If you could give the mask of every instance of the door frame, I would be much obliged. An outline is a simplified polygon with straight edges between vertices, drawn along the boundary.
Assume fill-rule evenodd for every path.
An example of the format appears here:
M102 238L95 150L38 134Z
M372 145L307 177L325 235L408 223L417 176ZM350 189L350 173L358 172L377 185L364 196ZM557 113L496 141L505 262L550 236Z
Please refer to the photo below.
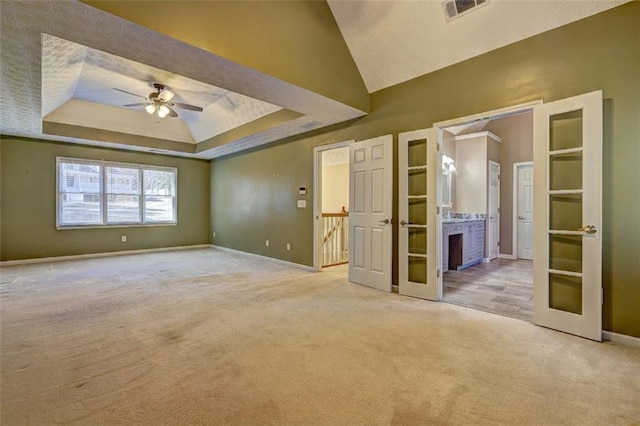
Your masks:
M313 270L319 273L322 269L322 263L320 259L320 242L322 238L320 234L322 231L320 224L322 209L322 152L340 148L348 147L355 142L355 139L348 140L314 147L313 152L314 163L313 172L313 230L314 234L313 241Z
M490 118L495 119L520 113L528 112L532 112L535 107L544 103L542 99L538 100L474 114L433 123L433 127L435 127L437 132L438 151L440 162L442 153L441 148L443 141L443 131L450 127ZM443 241L442 240L442 200L440 191L439 190L438 203L437 225L436 230L437 234L438 270L439 271L437 283L438 287L438 300L442 300L443 294L443 274L441 271ZM436 181L437 188L441 188L442 174L441 171L436 174L437 183Z
M527 162L521 162L513 163L513 190L512 199L513 203L512 218L512 252L511 259L518 259L518 211L519 205L518 201L519 197L519 172L520 168L529 166L533 169L534 161L529 161Z

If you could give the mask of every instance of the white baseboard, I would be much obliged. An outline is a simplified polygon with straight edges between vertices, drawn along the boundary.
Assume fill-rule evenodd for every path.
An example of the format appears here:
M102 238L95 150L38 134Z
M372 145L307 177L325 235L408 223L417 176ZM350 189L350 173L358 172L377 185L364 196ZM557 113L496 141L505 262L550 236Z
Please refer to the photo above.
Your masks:
M0 267L5 266L10 266L27 264L44 263L64 261L109 257L136 254L181 250L189 250L194 249L209 248L210 244L198 244L200 245L179 246L132 250L109 252L95 253L76 255L49 257L28 259L4 261L0 261Z
M227 252L240 254L252 257L255 257L275 262L284 265L300 269L311 272L317 272L316 269L311 266L299 264L275 258L242 251L221 246L214 245L210 245L210 247L216 249Z
M604 340L629 346L640 347L640 338L632 336L620 334L608 331L602 330L602 339Z
M513 260L517 260L517 256L516 256L512 254L505 254L499 253L498 256L498 258L505 259Z

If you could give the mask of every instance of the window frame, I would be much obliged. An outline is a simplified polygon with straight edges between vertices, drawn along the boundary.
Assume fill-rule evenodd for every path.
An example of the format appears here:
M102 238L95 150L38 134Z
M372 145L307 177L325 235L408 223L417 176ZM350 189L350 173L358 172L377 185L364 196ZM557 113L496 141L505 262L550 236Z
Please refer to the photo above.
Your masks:
M119 228L165 226L176 226L178 222L177 200L178 196L178 167L173 167L110 161L68 157L56 157L56 191L55 195L56 209L56 229ZM61 175L60 168L62 163L69 163L95 165L100 167L100 176L99 189L101 223L79 224L81 223L67 224L61 223L62 215L61 190L60 183ZM107 167L117 167L133 169L137 169L140 177L140 189L139 222L108 222L108 203L107 182ZM145 222L146 214L146 200L144 176L144 170L174 173L174 179L173 212L173 221L151 221Z

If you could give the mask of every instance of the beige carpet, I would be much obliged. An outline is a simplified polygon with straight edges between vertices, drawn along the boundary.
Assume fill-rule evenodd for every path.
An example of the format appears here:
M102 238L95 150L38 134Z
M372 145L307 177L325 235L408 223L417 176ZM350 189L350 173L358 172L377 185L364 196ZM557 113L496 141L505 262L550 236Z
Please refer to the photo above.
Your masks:
M294 425L461 424L618 425L640 424L640 349L608 343L597 343L539 327L529 323L443 303L434 303L378 291L346 282L344 268L314 274L257 258L209 249L2 268L1 315L1 425L68 423L77 424L287 424Z

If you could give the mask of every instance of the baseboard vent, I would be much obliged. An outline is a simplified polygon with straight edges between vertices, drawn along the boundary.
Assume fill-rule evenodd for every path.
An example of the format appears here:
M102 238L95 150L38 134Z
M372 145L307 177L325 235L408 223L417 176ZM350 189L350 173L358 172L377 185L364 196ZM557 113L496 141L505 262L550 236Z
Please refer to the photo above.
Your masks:
M472 11L476 10L480 7L489 4L489 0L447 0L442 3L445 15L446 22L456 19L469 13Z

